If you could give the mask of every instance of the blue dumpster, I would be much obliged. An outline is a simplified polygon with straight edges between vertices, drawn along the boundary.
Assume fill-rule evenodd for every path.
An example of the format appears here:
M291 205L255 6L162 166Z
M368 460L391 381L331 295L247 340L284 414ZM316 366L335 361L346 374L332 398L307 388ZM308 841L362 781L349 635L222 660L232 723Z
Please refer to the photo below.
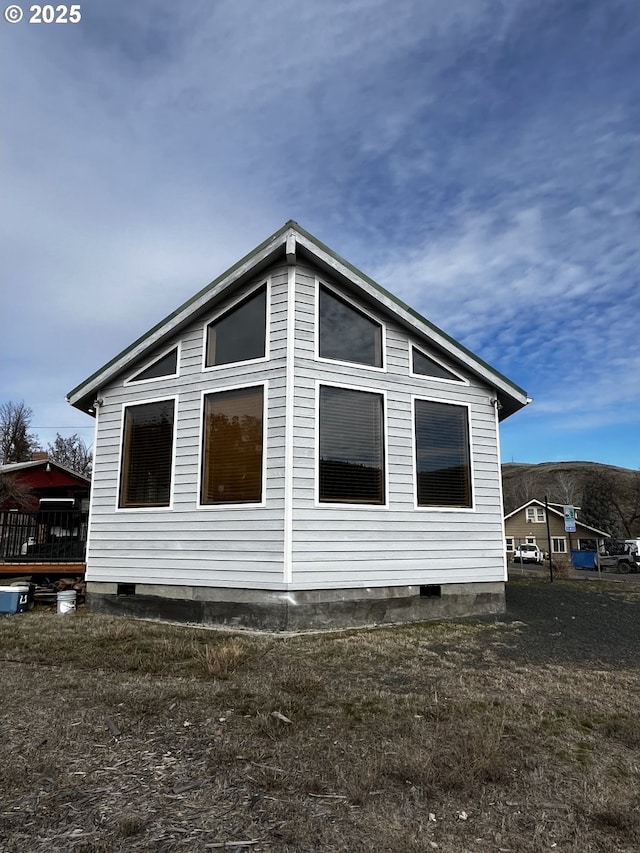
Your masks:
M571 559L573 567L585 569L597 569L596 553L595 551L583 550L575 550L571 549Z

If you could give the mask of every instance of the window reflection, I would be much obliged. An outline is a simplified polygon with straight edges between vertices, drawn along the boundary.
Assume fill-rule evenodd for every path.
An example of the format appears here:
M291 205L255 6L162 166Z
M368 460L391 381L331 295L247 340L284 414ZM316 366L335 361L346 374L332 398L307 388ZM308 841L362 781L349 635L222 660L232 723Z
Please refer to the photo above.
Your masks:
M384 490L383 397L378 394L326 386L322 386L320 390L319 437L319 496L321 502L339 502L384 504Z
M209 325L207 331L206 367L261 358L265 357L266 325L266 284L222 317Z
M467 407L451 404L416 399L415 418L417 493L419 506L442 506L471 507L471 481L468 418Z
M414 348L412 353L413 361L413 373L443 379L454 381L462 381L459 377L432 359Z
M209 395L205 398L203 462L202 471L201 503L206 504L253 502L259 503L262 497L263 411L263 386L251 388L237 389Z
M320 286L319 307L319 354L322 358L359 363L382 368L382 329L380 325L325 288Z

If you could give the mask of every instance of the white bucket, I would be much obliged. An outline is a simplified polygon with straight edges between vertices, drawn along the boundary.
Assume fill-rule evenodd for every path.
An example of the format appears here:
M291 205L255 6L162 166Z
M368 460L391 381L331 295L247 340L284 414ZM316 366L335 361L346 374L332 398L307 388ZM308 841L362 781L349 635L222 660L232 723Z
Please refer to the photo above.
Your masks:
M65 591L61 591L57 593L57 614L64 614L74 612L76 608L76 590L67 590Z

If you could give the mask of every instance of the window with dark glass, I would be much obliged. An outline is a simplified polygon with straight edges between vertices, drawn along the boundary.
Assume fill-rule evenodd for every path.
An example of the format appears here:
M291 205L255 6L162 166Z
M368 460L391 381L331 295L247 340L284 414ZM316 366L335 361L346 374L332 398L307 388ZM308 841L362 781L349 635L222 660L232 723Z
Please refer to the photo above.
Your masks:
M201 488L201 504L258 503L262 501L263 481L263 420L264 390L262 386L213 393L205 396Z
M361 504L384 504L384 457L383 396L379 394L328 386L321 386L319 404L319 500L323 502Z
M418 350L413 347L412 354L412 369L415 374L461 382L461 378Z
M415 400L415 431L417 500L418 506L459 507L472 507L468 412L465 406L422 400Z
M321 286L319 296L319 356L323 358L356 363L382 368L382 326L326 288Z
M125 407L119 506L124 508L161 507L170 505L172 465L173 457L174 401L168 400Z
M267 289L265 284L221 317L208 325L207 330L206 353L205 365L208 367L256 359L264 358L266 351L266 299Z
M177 347L176 347L133 376L128 382L137 382L170 376L175 376L177 373Z

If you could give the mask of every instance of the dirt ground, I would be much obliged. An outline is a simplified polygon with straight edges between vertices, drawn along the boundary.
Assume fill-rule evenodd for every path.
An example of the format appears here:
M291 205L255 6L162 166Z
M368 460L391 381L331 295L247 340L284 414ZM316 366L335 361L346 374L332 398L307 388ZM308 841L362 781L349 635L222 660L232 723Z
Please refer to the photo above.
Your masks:
M255 637L79 613L62 616L46 611L0 617L0 852L4 853L221 850L294 853L312 851L416 851L526 853L636 853L640 848L640 586L522 579L507 585L507 613L499 618L293 637Z

